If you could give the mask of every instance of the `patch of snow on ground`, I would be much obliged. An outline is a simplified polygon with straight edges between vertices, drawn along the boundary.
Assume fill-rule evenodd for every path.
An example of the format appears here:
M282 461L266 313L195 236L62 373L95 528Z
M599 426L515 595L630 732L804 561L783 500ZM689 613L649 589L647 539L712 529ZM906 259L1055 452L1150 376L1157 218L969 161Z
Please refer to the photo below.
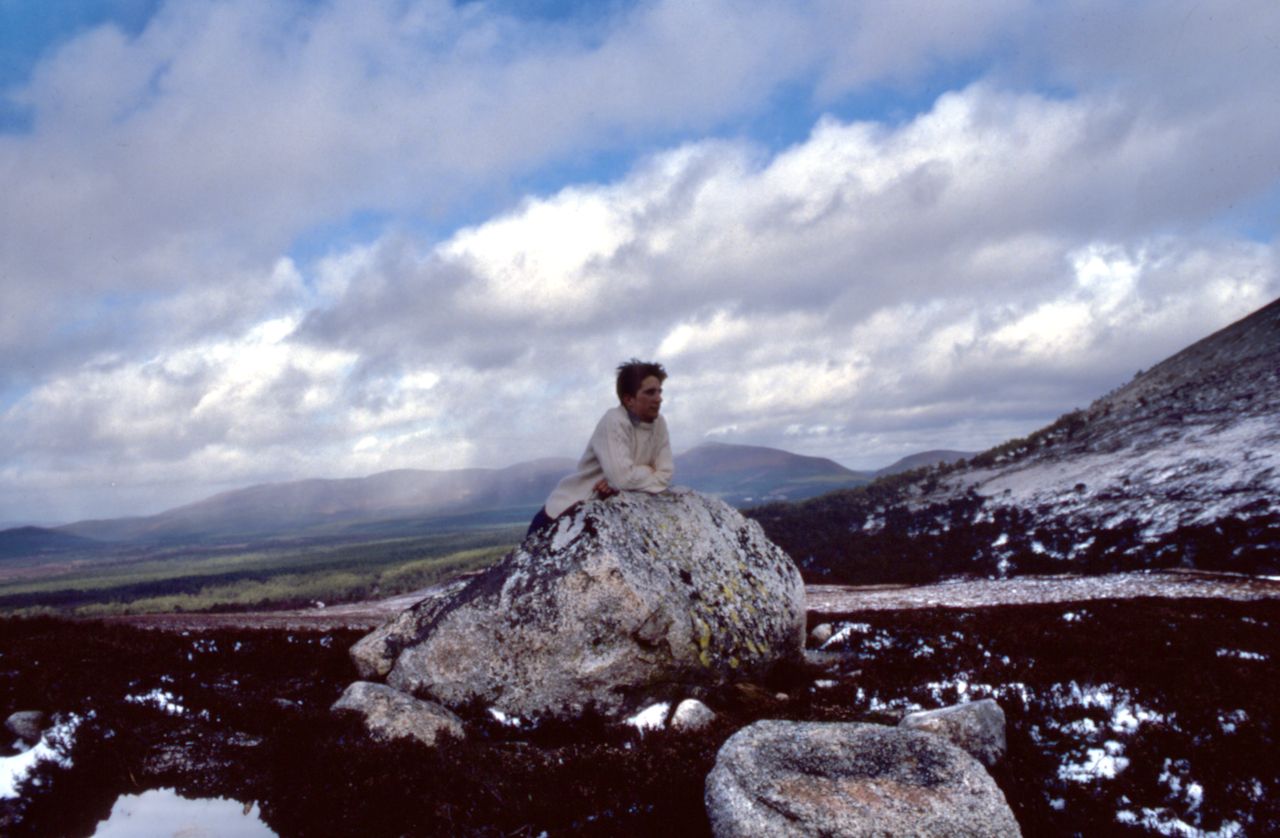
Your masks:
M918 644L917 648L912 653L912 658L918 658L930 657L935 653L934 649L922 640Z
M73 714L66 720L45 731L38 743L25 752L9 757L0 758L0 799L12 799L18 797L18 788L41 762L51 761L64 768L72 767L69 755L75 739L75 733L85 717Z
M1164 715L1138 705L1131 706L1127 704L1123 704L1115 708L1110 725L1113 732L1118 733L1133 733L1144 723L1162 723L1165 719Z
M966 677L961 677L951 681L930 682L925 685L930 692L934 701L940 705L953 703L949 691L954 690L958 702L965 702L970 689L970 684Z
M1181 797L1186 800L1189 811L1193 812L1199 809L1203 801L1204 793L1203 785L1187 778L1190 768L1186 760L1165 759L1159 779L1161 783L1167 786L1172 797Z
M642 710L630 718L626 719L626 723L632 725L639 731L643 732L647 730L659 730L664 727L669 713L670 707L669 703L661 702L652 705Z
M840 646L848 642L853 634L868 634L873 628L867 623L840 623L829 639L821 645L820 649L826 649L833 646ZM872 649L884 648L884 637L878 636L869 641Z
M856 699L858 703L866 703L870 713L891 713L899 715L924 709L924 707L906 698L896 698L886 702L880 699L879 695L875 694L868 695L862 687L857 687Z
M505 726L518 728L524 726L524 721L521 717L507 714L497 708L491 707L487 711L496 721Z
M1268 660L1268 655L1249 651L1224 649L1218 649L1216 653L1218 657L1233 657L1241 660L1264 661Z
M1131 826L1141 826L1147 830L1162 835L1183 838L1239 838L1245 835L1244 829L1235 821L1225 821L1217 831L1207 831L1187 823L1179 818L1166 808L1150 808L1144 807L1138 812L1126 809L1118 811L1116 815L1117 822Z
M1101 779L1113 779L1129 765L1129 759L1123 756L1123 744L1114 740L1106 742L1102 748L1089 748L1079 762L1065 763L1059 767L1058 774L1060 779L1084 783L1089 783Z
M123 699L129 703L153 706L170 715L181 716L187 713L186 708L181 705L173 693L156 687L148 693L140 695L128 695Z
M1218 721L1223 732L1227 734L1235 733L1240 725L1248 721L1248 715L1242 708L1225 713L1219 714Z

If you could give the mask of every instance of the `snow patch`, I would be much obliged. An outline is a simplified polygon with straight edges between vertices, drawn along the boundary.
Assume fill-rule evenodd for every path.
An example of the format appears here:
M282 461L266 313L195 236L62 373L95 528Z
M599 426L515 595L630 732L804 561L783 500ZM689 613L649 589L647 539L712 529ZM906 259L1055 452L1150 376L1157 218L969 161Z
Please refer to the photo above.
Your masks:
M1059 766L1058 775L1060 779L1082 783L1088 783L1104 779L1113 779L1129 765L1129 759L1123 756L1123 744L1116 741L1107 741L1102 748L1089 748L1079 762L1069 762Z
M641 732L649 730L659 730L665 727L666 722L670 709L670 704L666 702L653 704L627 719L626 723L631 725Z
M519 728L525 726L525 722L521 717L507 714L495 707L490 707L488 710L489 714L499 723L508 727Z
M86 718L91 718L95 715L91 712L85 717L74 714L44 732L39 742L27 751L13 756L0 758L0 799L13 799L18 797L18 788L41 763L50 761L63 768L70 768L72 764L69 754L74 744L76 731Z
M129 703L151 706L161 710L169 715L182 716L188 712L186 708L179 703L175 695L170 691L156 688L145 694L139 695L125 695L124 700Z

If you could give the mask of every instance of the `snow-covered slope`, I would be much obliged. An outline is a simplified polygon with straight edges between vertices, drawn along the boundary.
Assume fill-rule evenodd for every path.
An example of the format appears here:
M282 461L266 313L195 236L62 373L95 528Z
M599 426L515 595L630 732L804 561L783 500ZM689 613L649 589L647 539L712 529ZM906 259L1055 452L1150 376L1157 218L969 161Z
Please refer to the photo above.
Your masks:
M1044 432L949 476L945 483L950 490L970 487L997 504L1013 504L1063 518L1085 529L1112 528L1128 520L1140 521L1145 535L1153 538L1187 526L1210 524L1232 516L1247 518L1280 509L1280 300L1192 346L1092 404L1086 412L1068 415Z
M805 566L810 577L859 581L920 580L961 573L1004 575L1022 572L1095 571L1174 565L1268 572L1280 570L1280 301L1275 302L1136 376L1131 382L1026 438L1008 442L969 461L923 471L791 507L766 507L754 513L773 537Z

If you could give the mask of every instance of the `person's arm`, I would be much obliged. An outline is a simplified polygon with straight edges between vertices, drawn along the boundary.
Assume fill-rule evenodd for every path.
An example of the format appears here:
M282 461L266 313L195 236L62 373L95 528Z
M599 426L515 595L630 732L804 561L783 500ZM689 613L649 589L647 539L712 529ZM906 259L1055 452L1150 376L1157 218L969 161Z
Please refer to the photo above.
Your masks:
M634 452L635 433L628 418L625 414L601 425L600 432L593 440L593 447L603 470L605 479L611 488L618 491L631 490L659 492L666 488L670 479L669 473L665 478L659 475L654 465L636 462Z
M655 476L662 484L664 488L670 486L674 471L674 464L667 426L664 419L659 418L655 424L654 432L656 436L657 450L654 463L654 470Z

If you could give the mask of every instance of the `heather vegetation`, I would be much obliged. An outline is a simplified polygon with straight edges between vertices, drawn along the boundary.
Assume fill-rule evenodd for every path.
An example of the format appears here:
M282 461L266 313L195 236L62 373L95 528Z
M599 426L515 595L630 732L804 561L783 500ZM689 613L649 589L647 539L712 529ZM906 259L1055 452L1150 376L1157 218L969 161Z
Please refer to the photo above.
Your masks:
M770 538L794 557L807 581L854 584L905 583L923 584L957 576L1004 577L1029 574L1081 573L1096 574L1155 568L1183 567L1251 573L1274 573L1280 553L1280 515L1267 509L1206 524L1182 526L1153 538L1147 534L1145 523L1135 519L1119 520L1110 528L1083 533L1066 523L1021 507L990 505L973 491L930 503L913 503L902 487L911 485L909 479L880 481L865 488L832 494L798 504L763 506L745 513L759 521Z
M69 561L60 573L0 581L0 611L13 615L52 614L99 616L114 614L300 607L318 602L344 602L411 591L493 563L521 538L522 528L502 527L436 533L428 536L388 539L268 543L249 547L136 549L109 557L80 562Z
M759 718L895 723L905 711L989 696L1000 702L1008 718L1008 756L992 770L1027 835L1272 834L1280 827L1280 771L1273 757L1280 733L1275 694L1280 688L1280 612L1276 601L1141 600L860 613L830 618L836 633L805 667L778 672L766 684L711 691L703 697L720 719L703 733L649 732L598 721L506 727L478 705L465 713L470 736L436 747L371 741L357 722L327 709L353 677L346 650L360 633L221 631L184 635L42 619L4 622L0 635L0 705L82 717L65 765L46 762L14 801L0 801L0 833L15 835L90 835L118 794L168 786L189 797L225 797L258 805L266 823L280 835L597 835L708 834L701 791L719 746L734 731Z

